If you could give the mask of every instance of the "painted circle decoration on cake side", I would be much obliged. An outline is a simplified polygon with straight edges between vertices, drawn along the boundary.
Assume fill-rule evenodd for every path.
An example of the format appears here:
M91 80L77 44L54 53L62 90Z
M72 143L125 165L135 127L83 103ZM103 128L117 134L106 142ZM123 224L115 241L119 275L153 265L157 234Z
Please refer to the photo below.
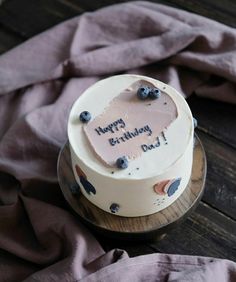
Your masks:
M87 180L87 177L80 167L77 165L75 165L75 168L77 175L78 176L83 187L87 194L91 195L91 193L95 195L96 194L96 190L92 184Z
M155 192L159 195L166 195L165 187L169 182L171 180L166 180L162 181L158 183L153 186Z
M181 178L176 178L178 179L166 180L159 182L153 186L154 191L159 195L164 196L164 195L168 195L170 197L177 191L181 181Z
M174 180L170 185L167 191L167 193L169 197L173 195L177 190L180 184L181 180L181 178L177 178L179 179Z

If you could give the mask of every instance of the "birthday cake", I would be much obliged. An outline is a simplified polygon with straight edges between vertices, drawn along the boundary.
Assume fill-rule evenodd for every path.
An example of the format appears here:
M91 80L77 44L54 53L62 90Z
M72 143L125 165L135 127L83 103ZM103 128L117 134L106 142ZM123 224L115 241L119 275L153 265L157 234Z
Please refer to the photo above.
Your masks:
M103 210L116 215L131 217L148 215L158 212L172 204L183 192L186 188L190 179L192 167L194 126L192 114L185 100L175 89L160 81L148 77L128 74L115 76L99 81L86 90L75 102L70 113L68 123L68 133L73 171L79 187L84 196L92 203Z

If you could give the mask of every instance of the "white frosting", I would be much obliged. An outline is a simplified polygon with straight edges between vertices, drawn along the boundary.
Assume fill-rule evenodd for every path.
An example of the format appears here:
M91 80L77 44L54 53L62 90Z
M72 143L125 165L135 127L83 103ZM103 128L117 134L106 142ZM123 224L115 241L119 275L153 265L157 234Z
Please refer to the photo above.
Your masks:
M190 177L192 164L193 138L193 131L194 131L192 114L184 98L173 88L157 80L143 76L129 74L115 76L99 81L85 91L74 104L71 110L68 123L68 135L71 148L72 162L73 168L77 163L84 172L97 191L96 195L88 195L82 188L81 190L88 199L96 205L105 210L110 212L109 208L112 203L119 203L120 209L116 214L124 216L139 216L154 213L166 207L179 197L186 187ZM170 125L165 133L168 145L165 145L164 139L160 136L161 144L158 148L145 152L139 157L129 162L128 169L117 169L107 167L97 158L87 140L83 131L83 124L79 121L79 116L82 111L89 111L93 118L102 113L112 99L131 84L140 79L149 81L172 97L177 107L178 115L177 119ZM153 189L153 185L159 181L167 179L172 179L181 177L181 183L178 189L174 195L170 197L157 195ZM74 169L76 179L80 185L81 183ZM160 199L164 199L160 204ZM126 114L124 109L124 118ZM154 203L158 201L159 205Z

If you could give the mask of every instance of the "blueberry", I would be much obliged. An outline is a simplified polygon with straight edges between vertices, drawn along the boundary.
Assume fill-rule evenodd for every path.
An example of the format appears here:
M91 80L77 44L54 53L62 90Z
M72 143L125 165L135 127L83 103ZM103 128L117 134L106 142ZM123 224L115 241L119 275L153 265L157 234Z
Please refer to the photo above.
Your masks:
M115 213L119 211L120 207L118 204L114 203L112 203L110 207L110 211L113 213Z
M149 93L149 98L153 99L157 99L160 98L161 94L161 91L159 89L155 88L153 88Z
M123 169L127 168L128 166L128 159L124 156L119 158L118 158L116 162L117 167Z
M81 111L80 117L79 115L80 121L84 123L89 121L91 118L91 114L87 111L83 111L82 113Z
M142 100L144 100L148 97L150 90L150 88L146 86L142 86L138 89L137 94L138 98Z
M193 118L194 129L195 128L198 126L198 122L197 119Z

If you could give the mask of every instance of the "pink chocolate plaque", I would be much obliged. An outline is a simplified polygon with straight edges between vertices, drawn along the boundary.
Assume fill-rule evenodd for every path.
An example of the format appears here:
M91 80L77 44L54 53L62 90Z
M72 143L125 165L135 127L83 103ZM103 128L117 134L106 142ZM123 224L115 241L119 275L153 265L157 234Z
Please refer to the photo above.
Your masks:
M109 105L105 108L103 113L96 117L87 124L84 125L84 131L92 148L99 159L109 166L114 166L118 157L125 156L132 160L151 149L157 149L160 145L159 138L167 128L177 117L177 109L175 103L169 95L162 91L160 98L153 100L148 98L144 100L137 99L137 91L140 86L156 87L149 82L143 80L139 80L131 85L112 100Z

